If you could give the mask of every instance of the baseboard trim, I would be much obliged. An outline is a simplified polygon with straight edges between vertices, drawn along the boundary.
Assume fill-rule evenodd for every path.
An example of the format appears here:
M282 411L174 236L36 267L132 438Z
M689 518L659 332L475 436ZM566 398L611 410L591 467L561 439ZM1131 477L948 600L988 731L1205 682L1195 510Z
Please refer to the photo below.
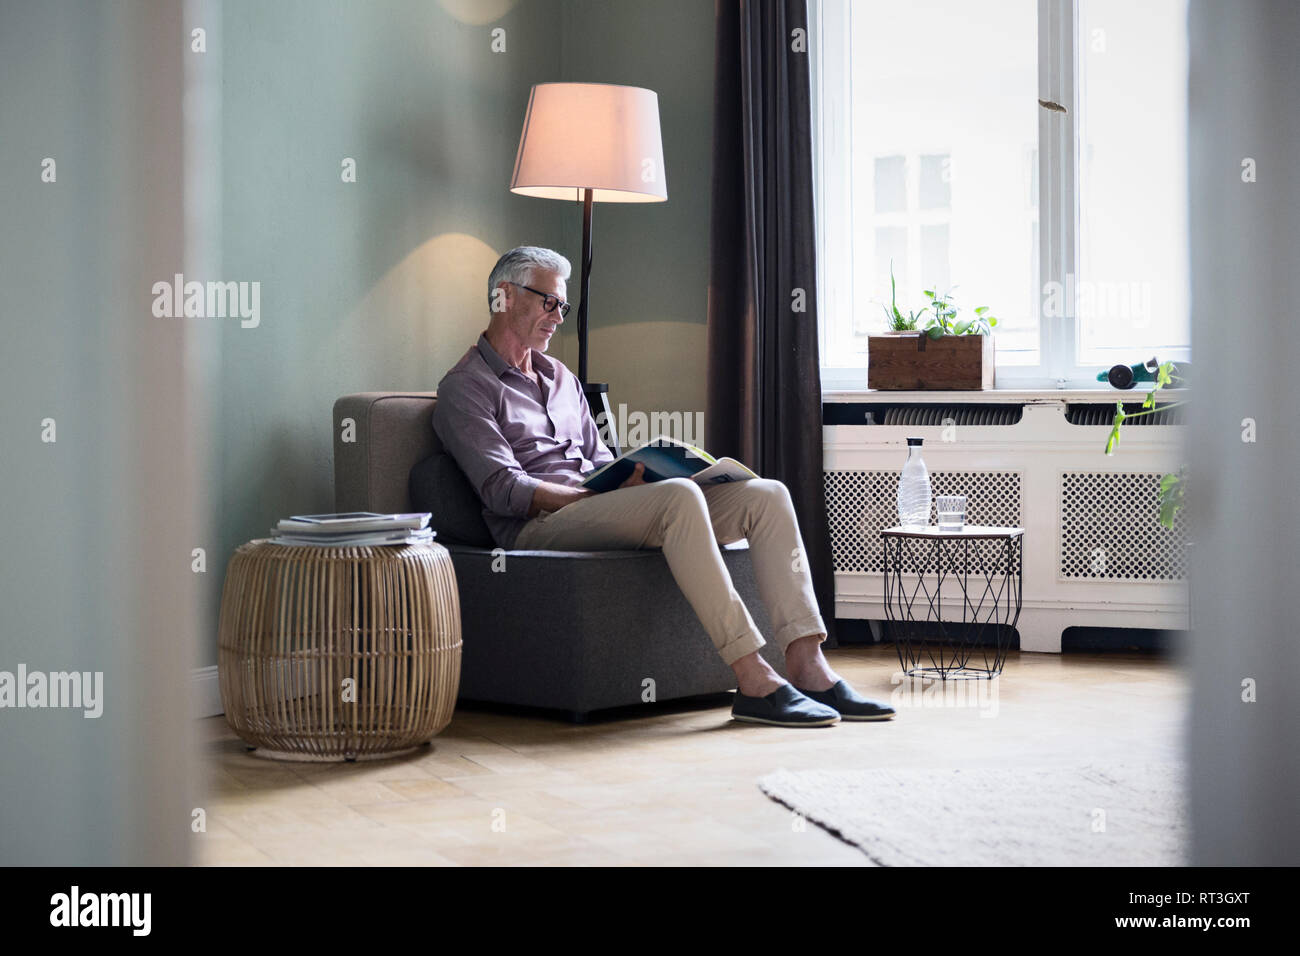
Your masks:
M222 715L224 710L221 700L217 664L205 667L196 668L191 671L191 717L196 719Z

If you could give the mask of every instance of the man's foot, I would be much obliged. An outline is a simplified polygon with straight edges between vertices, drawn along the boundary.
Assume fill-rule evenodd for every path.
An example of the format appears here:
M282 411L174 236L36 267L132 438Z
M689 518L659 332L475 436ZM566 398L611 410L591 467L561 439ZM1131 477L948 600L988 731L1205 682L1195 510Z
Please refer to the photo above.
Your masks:
M832 725L840 721L840 714L833 708L814 701L800 693L788 683L784 683L770 694L760 697L748 696L738 691L733 704L732 717L738 721L793 727L812 727Z
M737 678L737 689L739 693L750 697L761 698L766 697L779 688L787 683L761 656L757 651L736 661L732 666Z
M745 680L737 680L737 692L750 697L760 698L768 695L783 686L789 686L789 682L785 681L772 671L770 675L747 676Z
M821 633L794 640L786 649L786 669L792 683L798 688L805 688L820 692L828 691L841 681L841 677L831 669L821 651L820 645L822 638Z
M895 710L886 703L861 697L846 681L840 680L832 687L825 691L810 690L796 687L797 691L814 702L835 709L845 720L856 721L880 721L892 719L896 714Z

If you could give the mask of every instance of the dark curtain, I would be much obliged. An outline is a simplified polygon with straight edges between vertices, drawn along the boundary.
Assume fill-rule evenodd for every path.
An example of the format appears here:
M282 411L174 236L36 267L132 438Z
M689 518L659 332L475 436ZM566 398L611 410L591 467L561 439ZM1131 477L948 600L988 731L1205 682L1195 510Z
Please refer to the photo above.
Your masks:
M713 453L734 456L764 476L781 480L789 488L799 520L818 602L829 632L827 645L834 645L834 586L823 479L821 386L819 366L807 0L717 0L708 340L707 445Z

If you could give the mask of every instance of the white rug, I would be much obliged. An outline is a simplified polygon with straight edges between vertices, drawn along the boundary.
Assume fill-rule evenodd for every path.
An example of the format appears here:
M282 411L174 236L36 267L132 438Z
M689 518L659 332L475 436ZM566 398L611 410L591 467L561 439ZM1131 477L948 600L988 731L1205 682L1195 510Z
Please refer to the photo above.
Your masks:
M777 771L758 780L760 788L774 799L854 845L879 865L997 866L1185 866L1189 834L1181 768L1167 764L1044 770L971 769L953 770Z

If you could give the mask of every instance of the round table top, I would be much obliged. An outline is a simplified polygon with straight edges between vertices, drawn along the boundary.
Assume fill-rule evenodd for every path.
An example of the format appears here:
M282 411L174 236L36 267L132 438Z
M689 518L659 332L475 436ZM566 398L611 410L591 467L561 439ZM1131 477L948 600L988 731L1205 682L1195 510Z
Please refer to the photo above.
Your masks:
M415 556L429 551L447 553L446 548L436 541L413 544L369 545L332 545L287 544L272 538L262 538L249 541L237 548L235 553L283 553L284 557L292 557L299 560L313 556L333 559L360 558L399 559Z
M930 526L897 526L880 530L881 536L887 536L932 539L1004 538L1022 537L1025 529L1017 527L1003 527L968 525L959 530L947 530L931 524Z

